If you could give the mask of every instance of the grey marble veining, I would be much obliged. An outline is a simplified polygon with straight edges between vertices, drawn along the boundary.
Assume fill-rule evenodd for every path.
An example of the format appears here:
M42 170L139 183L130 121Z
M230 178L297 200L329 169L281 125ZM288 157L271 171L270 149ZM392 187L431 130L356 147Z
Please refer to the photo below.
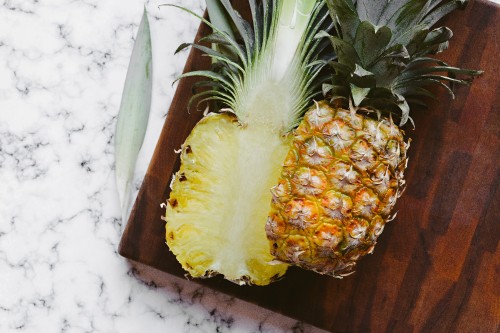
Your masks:
M79 0L2 0L0 4L0 332L244 332L320 332L314 328L184 280L165 276L147 267L131 265L116 253L122 227L114 177L113 137L117 113L128 63L143 7L143 1ZM150 123L135 177L135 186L139 186L152 154L175 88L170 84L183 67L188 52L174 56L173 52L181 42L191 41L199 23L196 19L173 8L157 7L165 1L151 1L146 4L151 24L154 53L154 90ZM200 14L203 10L203 1L183 1L183 5Z

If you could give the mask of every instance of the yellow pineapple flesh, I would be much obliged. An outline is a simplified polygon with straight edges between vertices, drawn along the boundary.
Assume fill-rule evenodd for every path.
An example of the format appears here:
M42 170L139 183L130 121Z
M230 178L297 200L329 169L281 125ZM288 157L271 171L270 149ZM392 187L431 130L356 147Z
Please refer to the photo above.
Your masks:
M406 153L408 145L403 138L403 132L388 119L375 120L364 115L352 113L345 109L332 107L326 102L320 102L309 110L294 134L294 138L284 164L278 184L272 188L272 207L266 226L267 236L271 243L272 253L278 260L289 263L324 274L341 277L351 273L357 259L364 254L370 253L390 216L391 210L404 188L403 174L407 161Z
M174 179L165 217L166 222L166 240L170 250L174 253L184 269L193 277L208 277L215 274L222 274L227 279L240 284L266 285L286 272L287 264L268 264L273 260L265 232L265 226L271 195L268 189L278 180L280 169L280 163L286 155L289 140L261 126L241 126L233 114L210 114L199 122L184 143L181 154L181 167Z

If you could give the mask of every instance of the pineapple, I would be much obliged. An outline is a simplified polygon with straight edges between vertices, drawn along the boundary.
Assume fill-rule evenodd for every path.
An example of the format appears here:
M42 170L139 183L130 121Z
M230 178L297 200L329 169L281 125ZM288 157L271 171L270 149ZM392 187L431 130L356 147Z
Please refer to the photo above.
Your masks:
M338 56L338 60L332 63L332 83L326 85L324 90L330 98L311 107L296 130L278 182L272 189L271 209L266 226L266 233L272 247L272 254L278 261L292 264L324 274L341 277L351 274L358 258L372 252L385 224L395 217L391 213L398 197L403 193L405 182L403 173L408 162L407 153L409 141L405 142L402 126L410 120L408 104L423 104L420 97L433 95L425 86L436 82L453 94L446 82L466 84L481 72L459 69L427 56L445 50L453 33L446 26L430 30L439 19L466 1L444 0L396 0L388 1L358 0L326 0L336 27L336 36L321 35L329 38Z
M176 173L171 186L172 190L166 206L166 239L168 246L187 273L193 277L207 277L219 274L238 284L266 285L285 274L288 264L274 262L265 230L271 196L270 189L279 178L282 163L287 153L291 138L290 131L296 127L314 96L321 94L322 82L319 73L326 63L318 60L328 45L314 38L320 30L332 28L327 7L316 0L283 0L263 1L258 5L255 0L248 0L252 12L253 25L243 20L227 0L207 1L211 22L204 21L213 28L213 33L202 40L213 44L211 48L198 44L192 44L213 59L213 70L191 72L180 76L202 76L211 80L200 82L195 88L202 86L209 89L194 95L192 101L215 100L222 103L224 107L204 117L194 128L182 147L180 170ZM184 43L179 49L189 46Z

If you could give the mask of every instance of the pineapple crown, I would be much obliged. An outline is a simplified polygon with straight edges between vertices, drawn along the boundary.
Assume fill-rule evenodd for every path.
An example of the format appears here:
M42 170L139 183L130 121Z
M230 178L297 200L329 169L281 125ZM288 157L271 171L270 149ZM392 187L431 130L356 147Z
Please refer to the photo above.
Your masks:
M266 93L282 104L282 107L268 113L269 123L279 123L286 132L295 127L313 98L322 93L322 85L328 78L320 75L326 63L325 54L332 58L333 51L329 42L325 39L314 38L321 31L330 31L334 28L327 8L322 0L249 0L244 2L249 6L253 22L246 21L235 9L229 0L206 0L209 17L209 21L182 7L171 5L182 9L196 16L211 28L213 32L194 43L184 43L179 46L176 52L191 46L200 50L212 60L212 69L183 73L178 79L193 76L200 76L208 79L197 82L193 87L193 95L190 100L188 108L195 102L200 103L214 100L221 103L226 107L221 110L233 112L244 123L260 101L260 109L274 109L262 102L273 98L262 95L262 91L258 91L259 87L272 84L277 89L268 89ZM256 102L256 90L260 95Z
M448 40L454 35L448 27L432 28L441 18L457 8L462 8L467 4L465 0L326 0L335 25L336 37L320 32L320 36L329 38L334 48L338 58L330 63L334 71L331 84L324 84L323 93L332 95L332 100L338 100L350 106L351 110L375 111L379 116L383 114L400 119L400 127L409 121L413 123L409 113L409 104L425 106L420 97L433 97L433 93L425 88L430 84L442 85L454 97L453 92L449 85L454 83L469 84L475 76L480 75L481 71L468 70L449 66L447 63L427 56L439 53L448 48Z

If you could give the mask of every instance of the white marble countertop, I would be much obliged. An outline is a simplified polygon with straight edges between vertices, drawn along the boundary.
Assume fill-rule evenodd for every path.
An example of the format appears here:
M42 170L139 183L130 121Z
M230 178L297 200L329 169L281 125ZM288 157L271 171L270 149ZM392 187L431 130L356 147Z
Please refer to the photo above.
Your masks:
M116 1L106 0L2 0L0 6L0 332L149 332L320 332L320 330L186 281L132 266L116 253L122 227L114 177L114 151L113 138L116 118L129 59L144 4L142 0ZM152 33L154 60L154 91L150 123L135 179L138 187L145 172L159 134L175 88L170 84L180 72L187 56L187 51L174 57L173 53L179 43L192 40L199 21L173 8L158 7L164 0L147 2ZM183 5L201 13L204 1L184 1Z

